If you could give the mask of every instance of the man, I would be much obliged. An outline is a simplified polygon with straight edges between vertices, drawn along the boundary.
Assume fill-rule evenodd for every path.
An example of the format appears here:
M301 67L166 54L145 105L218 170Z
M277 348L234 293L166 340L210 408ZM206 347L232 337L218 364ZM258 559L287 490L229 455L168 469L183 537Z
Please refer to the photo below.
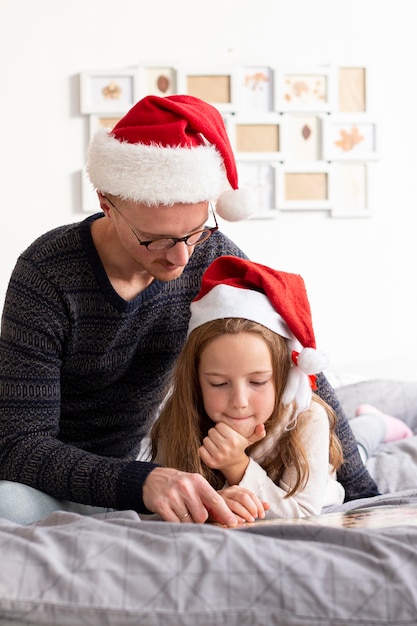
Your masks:
M97 192L102 212L76 224L60 227L40 237L20 256L12 275L4 306L0 346L0 516L23 523L32 522L59 508L90 514L108 509L132 509L142 513L155 512L168 521L204 522L209 515L228 526L238 522L219 495L200 477L136 460L142 442L165 396L168 377L186 336L190 302L198 292L202 274L211 261L221 255L245 255L219 231L211 202L216 202L216 213L231 221L249 216L254 203L238 186L236 164L219 111L195 97L178 95L164 98L149 96L138 102L110 132L102 128L91 141L88 164L89 177ZM375 495L376 487L362 464L346 419L339 410L339 427L347 457L344 469L344 485L348 496ZM324 377L319 390L327 401L338 402Z

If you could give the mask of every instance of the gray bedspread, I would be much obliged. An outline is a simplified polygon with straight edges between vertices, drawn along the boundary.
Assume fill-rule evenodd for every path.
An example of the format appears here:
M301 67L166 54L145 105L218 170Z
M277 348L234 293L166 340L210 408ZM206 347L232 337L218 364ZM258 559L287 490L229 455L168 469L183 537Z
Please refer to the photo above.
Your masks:
M417 623L417 512L412 524L378 528L353 528L322 526L304 523L255 524L236 531L211 525L191 525L141 520L132 510L93 517L84 517L69 513L54 513L41 522L25 527L0 519L0 626L281 626L408 626ZM331 510L390 506L417 505L417 441L416 437L398 445L386 444L374 462L377 481L393 493L347 503ZM344 401L376 403L367 389L366 398L348 393ZM409 423L414 427L413 409L409 409Z
M54 513L44 521L26 527L0 520L0 624L7 626L25 625L194 626L303 626L406 625L417 624L417 526L402 526L379 529L359 529L320 527L306 524L255 525L243 530L233 530L207 525L184 525L153 521L140 521L135 512L127 511L96 517L82 517L69 513ZM417 503L417 489L357 502L357 506Z
M408 381L403 382L382 380L371 380L345 386L338 390L338 396L348 417L353 417L356 407L363 403L373 404L382 411L404 420L417 435L417 383ZM417 487L417 436L406 440L383 444L375 456L368 461L367 466L369 471L376 481L381 493L391 493L407 489Z

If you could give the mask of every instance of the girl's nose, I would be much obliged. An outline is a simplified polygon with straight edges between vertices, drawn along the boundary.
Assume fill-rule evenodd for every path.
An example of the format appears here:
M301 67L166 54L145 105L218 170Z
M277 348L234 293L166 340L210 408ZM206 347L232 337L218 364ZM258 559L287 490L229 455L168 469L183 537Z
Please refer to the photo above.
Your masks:
M245 387L243 386L238 386L233 389L231 401L234 408L245 408L248 404L248 399Z

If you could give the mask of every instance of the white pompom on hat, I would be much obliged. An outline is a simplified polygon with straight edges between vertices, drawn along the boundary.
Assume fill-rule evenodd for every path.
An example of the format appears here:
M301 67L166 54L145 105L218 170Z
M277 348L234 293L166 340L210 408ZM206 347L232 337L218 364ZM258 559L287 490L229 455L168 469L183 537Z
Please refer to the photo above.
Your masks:
M209 321L227 318L245 318L263 325L286 339L292 365L282 399L282 404L287 405L295 401L297 414L309 408L311 402L312 390L315 386L315 375L327 367L327 356L317 350L309 302L304 281L300 275L277 271L269 267L236 257L225 256L217 259L208 267L203 276L200 291L190 306L191 312L188 333Z
M238 189L238 177L235 159L221 114L216 108L196 97L185 95L174 95L165 97L147 96L134 105L126 115L110 130L102 128L97 131L90 144L88 153L87 170L91 183L99 191L151 206L181 203L193 204L205 201L216 202L216 213L225 220L234 221L245 219L256 211L256 201L251 190Z

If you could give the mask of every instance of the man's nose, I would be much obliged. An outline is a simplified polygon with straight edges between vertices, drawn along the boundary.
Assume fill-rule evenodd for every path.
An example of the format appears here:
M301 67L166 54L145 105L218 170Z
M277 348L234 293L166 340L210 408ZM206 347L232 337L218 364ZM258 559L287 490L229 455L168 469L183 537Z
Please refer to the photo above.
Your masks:
M169 249L167 253L167 257L168 261L174 265L183 266L187 265L190 255L192 249L183 242L177 242L176 245Z

